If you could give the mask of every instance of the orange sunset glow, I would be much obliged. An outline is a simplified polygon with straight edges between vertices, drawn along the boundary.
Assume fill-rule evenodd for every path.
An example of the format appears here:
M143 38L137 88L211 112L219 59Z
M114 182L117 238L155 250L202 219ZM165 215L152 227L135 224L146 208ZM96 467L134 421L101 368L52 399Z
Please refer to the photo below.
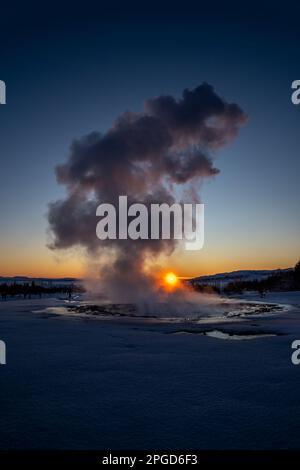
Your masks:
M269 269L286 268L294 265L296 261L295 250L293 246L287 247L284 253L277 251L276 255L267 251L255 246L248 250L247 257L242 253L235 253L233 249L226 249L222 250L221 247L217 247L213 250L206 248L193 255L187 252L182 253L180 257L175 252L168 260L168 267L165 273L176 271L178 277L193 277L242 269ZM35 277L84 277L87 269L87 261L83 255L74 250L70 253L54 253L46 247L46 241L40 240L35 247L29 245L25 251L22 246L8 247L0 247L1 269L0 275L5 276L10 276L21 275ZM164 282L172 287L172 283ZM170 263L172 267L170 270Z

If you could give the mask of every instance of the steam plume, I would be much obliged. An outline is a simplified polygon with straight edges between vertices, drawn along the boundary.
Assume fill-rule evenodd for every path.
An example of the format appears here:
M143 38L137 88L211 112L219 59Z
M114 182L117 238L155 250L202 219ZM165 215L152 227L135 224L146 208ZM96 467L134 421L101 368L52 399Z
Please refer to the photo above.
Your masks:
M145 101L144 112L138 113L126 112L117 118L112 128L105 133L93 132L72 142L68 161L56 168L57 181L66 187L66 198L49 204L48 218L52 239L50 247L54 249L63 249L78 245L86 248L89 255L99 258L100 278L105 291L115 299L130 300L145 296L153 291L154 285L150 275L145 273L145 265L149 259L156 259L161 255L168 255L174 250L176 242L172 240L114 240L100 241L96 236L95 230L97 222L96 207L102 202L109 202L117 205L119 195L128 195L128 202L141 202L148 205L154 202L175 202L179 190L190 193L194 200L199 200L199 188L202 181L206 178L217 175L219 171L213 164L213 157L216 151L232 140L237 135L239 128L246 120L246 115L237 104L228 103L215 92L212 86L205 83L192 90L184 90L181 99L177 100L171 96L161 96Z

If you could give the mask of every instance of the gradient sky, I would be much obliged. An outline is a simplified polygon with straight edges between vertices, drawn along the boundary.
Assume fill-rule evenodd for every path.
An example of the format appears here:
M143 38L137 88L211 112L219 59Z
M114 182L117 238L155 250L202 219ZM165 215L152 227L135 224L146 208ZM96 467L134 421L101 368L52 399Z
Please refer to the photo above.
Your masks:
M2 6L0 32L0 78L7 84L7 105L0 107L0 218L1 222L0 275L67 276L81 276L85 270L83 257L76 249L69 253L51 252L47 247L47 204L63 195L63 189L55 181L54 166L65 161L71 140L94 130L106 131L120 113L126 110L141 111L145 99L163 94L179 96L184 88L193 88L205 81L214 86L217 92L228 101L238 103L249 116L249 121L234 142L218 153L216 165L221 171L217 177L205 182L202 193L205 206L205 245L203 251L178 253L169 260L168 267L185 276L233 270L287 267L295 264L300 255L299 228L300 175L299 150L300 107L291 103L291 81L300 78L299 46L300 34L299 9L287 12L255 6L246 14L241 7L211 8L200 2L183 11L174 5L157 11L155 4L140 13L134 5L112 10L86 2L77 10L51 4L51 9L44 5L42 10L30 3L16 11Z

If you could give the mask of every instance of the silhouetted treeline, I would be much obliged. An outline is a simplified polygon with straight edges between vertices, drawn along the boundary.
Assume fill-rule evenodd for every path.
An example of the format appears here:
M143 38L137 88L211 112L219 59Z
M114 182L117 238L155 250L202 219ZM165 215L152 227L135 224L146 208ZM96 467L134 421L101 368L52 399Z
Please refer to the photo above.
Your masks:
M195 291L207 294L219 294L221 293L221 289L217 286L209 284L190 283Z
M60 294L65 295L70 299L74 293L79 293L83 292L83 288L77 285L63 286L46 286L38 285L33 281L30 283L16 283L8 284L6 283L0 284L0 293L2 300L6 300L9 298L13 298L21 295L24 299L28 298L37 297L42 298L42 296L47 296L53 294Z
M299 277L300 266L298 262L298 268L291 271L280 273L274 274L266 278L267 279L248 281L241 281L231 282L224 287L224 293L231 294L241 293L244 291L256 291L263 295L269 291L287 291L300 290L300 275Z
M300 290L300 260L296 265L293 270L287 271L279 272L275 274L271 275L265 279L259 280L245 281L241 281L231 282L224 287L224 292L229 294L231 293L235 294L237 293L241 293L245 291L256 291L263 296L266 292L271 291L291 291Z
M300 290L300 261L298 261L294 268L288 271L285 270L271 275L265 279L257 280L234 281L230 282L221 289L221 288L215 285L195 283L188 282L197 292L206 293L219 293L223 292L226 294L240 294L246 291L257 291L262 296L269 291L287 291Z

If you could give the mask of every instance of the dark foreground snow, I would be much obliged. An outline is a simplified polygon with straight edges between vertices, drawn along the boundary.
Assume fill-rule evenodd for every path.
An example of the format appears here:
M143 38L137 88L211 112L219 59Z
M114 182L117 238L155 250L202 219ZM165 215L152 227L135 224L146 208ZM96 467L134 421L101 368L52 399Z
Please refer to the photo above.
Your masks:
M247 449L300 448L300 367L291 364L291 344L294 339L300 339L300 293L273 294L263 301L293 304L292 309L271 315L252 317L243 322L239 321L222 324L192 326L154 322L114 320L96 321L92 318L73 317L32 312L61 304L53 299L0 302L0 339L6 341L8 363L0 368L0 448L137 449L226 449ZM210 330L240 336L257 333L257 337L250 341L227 341L215 334L173 334L192 329L192 333Z

